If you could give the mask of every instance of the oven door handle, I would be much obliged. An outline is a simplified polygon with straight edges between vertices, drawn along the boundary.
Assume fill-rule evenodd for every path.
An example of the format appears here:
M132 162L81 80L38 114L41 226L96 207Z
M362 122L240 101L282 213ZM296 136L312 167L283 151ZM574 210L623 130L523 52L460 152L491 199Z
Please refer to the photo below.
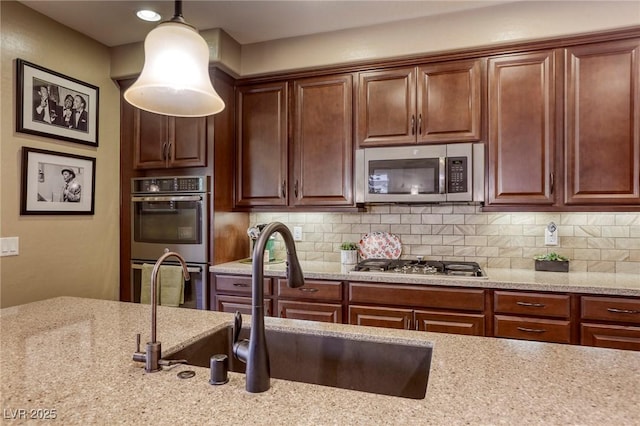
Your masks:
M184 196L133 196L131 199L132 202L155 202L178 201L202 201L203 197L200 195L186 195Z
M202 273L202 268L200 267L188 267L187 270L191 273ZM142 270L143 268L143 264L134 263L131 265L132 269L138 270ZM151 264L153 263L148 263Z

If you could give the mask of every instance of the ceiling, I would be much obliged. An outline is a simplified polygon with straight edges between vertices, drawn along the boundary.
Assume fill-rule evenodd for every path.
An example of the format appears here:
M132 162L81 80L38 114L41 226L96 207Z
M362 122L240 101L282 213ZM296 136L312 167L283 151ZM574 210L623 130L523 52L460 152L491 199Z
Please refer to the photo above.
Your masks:
M326 0L268 1L183 1L182 10L184 19L199 30L221 28L241 44L245 44L372 25L475 9L514 1L408 0L375 1L355 0L332 1ZM140 21L134 13L142 7L158 11L162 16L162 20L169 20L174 14L174 2L169 0L153 1L136 0L126 1L92 0L49 0L43 1L19 0L25 5L110 47L142 41L148 32L158 24Z

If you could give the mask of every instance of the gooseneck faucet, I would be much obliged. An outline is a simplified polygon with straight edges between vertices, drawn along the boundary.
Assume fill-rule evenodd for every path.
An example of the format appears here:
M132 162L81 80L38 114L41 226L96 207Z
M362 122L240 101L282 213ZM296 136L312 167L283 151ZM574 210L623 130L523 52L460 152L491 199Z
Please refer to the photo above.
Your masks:
M137 334L137 349L133 356L133 361L145 362L145 371L150 373L160 371L161 347L161 342L157 342L157 277L161 264L169 257L173 256L177 258L182 268L185 281L190 281L190 275L184 258L179 254L165 249L165 253L155 262L151 275L151 340L146 345L146 349L145 353L140 351L140 334Z
M297 256L294 241L290 230L283 224L279 222L274 222L267 225L261 232L254 246L252 261L252 307L250 336L249 340L237 341L241 325L241 315L236 312L236 318L233 353L235 357L247 364L246 371L246 391L256 393L267 391L270 387L270 366L265 334L264 316L265 312L264 305L264 290L263 285L264 269L264 254L267 242L272 234L279 232L283 238L287 253L286 274L288 281L288 286L292 288L302 287L304 283L304 277Z

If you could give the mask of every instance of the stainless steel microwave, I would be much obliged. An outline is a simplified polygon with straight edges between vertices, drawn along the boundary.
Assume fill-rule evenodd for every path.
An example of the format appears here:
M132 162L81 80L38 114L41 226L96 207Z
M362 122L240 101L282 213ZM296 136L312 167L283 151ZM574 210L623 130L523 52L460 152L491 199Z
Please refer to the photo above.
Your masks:
M484 202L484 143L453 143L449 144L391 147L375 147L356 150L356 203L432 203L455 202Z

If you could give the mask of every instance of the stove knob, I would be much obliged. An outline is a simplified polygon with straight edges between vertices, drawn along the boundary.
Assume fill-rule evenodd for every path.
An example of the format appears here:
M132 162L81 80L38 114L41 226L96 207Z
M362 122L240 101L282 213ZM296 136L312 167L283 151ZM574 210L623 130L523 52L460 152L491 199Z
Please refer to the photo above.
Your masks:
M420 255L416 256L416 257L418 261L418 262L422 262L424 258L424 256Z

